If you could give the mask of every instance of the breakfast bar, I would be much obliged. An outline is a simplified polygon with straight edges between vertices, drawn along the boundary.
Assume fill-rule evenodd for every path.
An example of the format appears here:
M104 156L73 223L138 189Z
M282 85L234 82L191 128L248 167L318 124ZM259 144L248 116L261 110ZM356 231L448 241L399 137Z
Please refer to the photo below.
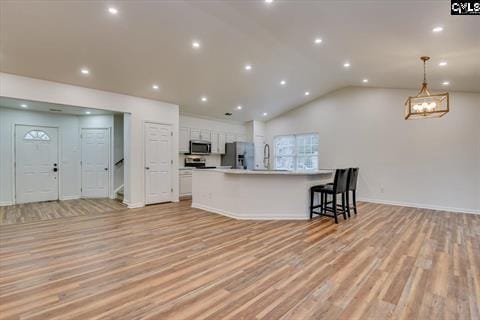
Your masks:
M193 171L192 186L192 207L238 219L267 220L304 220L309 219L309 190L311 186L331 182L333 175L331 170L299 171L257 170L223 169L197 169Z

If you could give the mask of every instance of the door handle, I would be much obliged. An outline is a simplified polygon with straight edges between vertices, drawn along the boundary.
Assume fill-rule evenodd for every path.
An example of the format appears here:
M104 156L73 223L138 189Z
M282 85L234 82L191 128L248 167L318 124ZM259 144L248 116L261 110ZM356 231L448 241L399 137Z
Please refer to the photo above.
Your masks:
M54 169L53 167L53 172L57 172L58 170L59 169L55 167Z
M151 169L149 167L145 167L146 171L147 170Z
M108 171L108 168L104 168L105 171Z

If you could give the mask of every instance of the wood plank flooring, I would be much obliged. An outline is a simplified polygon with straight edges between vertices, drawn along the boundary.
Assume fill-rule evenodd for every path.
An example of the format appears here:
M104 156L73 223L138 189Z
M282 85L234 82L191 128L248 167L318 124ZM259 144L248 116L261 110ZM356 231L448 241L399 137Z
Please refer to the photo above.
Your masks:
M126 214L111 213L79 216L0 226L0 319L309 319L480 319L480 216L364 203L359 205L359 215L336 226L331 219L319 218L312 221L240 221L192 208L189 201L128 210Z
M41 220L48 220L58 218L97 214L109 213L114 211L118 212L128 208L116 200L106 198L108 199L81 199L62 201L54 201L7 206L0 207L0 224L13 224L38 221Z

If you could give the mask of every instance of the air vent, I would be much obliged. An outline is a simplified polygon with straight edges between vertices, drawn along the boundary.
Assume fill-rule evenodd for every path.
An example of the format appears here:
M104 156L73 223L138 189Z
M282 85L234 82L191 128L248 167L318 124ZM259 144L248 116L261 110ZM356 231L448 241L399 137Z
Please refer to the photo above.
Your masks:
M228 112L224 114L226 115L224 116L230 116L233 114L229 112Z
M56 112L61 112L64 110L58 109L56 109L50 108L49 111Z

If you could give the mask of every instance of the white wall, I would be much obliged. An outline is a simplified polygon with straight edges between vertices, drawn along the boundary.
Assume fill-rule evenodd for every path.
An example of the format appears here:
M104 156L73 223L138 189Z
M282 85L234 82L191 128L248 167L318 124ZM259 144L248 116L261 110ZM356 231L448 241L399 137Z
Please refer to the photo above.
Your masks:
M34 112L10 109L0 107L0 152L1 156L0 169L0 205L8 205L14 203L14 172L13 163L14 155L13 136L15 124L57 127L59 134L59 199L74 199L80 197L80 156L79 117L71 115L64 115L40 112Z
M112 147L109 153L113 154L114 148L113 115L93 115L83 116L69 115L4 108L0 106L0 152L2 155L0 165L0 176L2 177L0 185L0 204L7 205L14 203L14 173L13 160L14 156L13 147L13 138L14 126L20 124L36 126L42 126L57 127L59 131L59 198L63 200L80 198L81 194L81 168L80 164L81 156L81 147L80 134L82 128L109 128L111 132L110 143ZM111 170L110 179L110 185L113 185L113 174ZM112 198L114 189L110 188L110 195ZM113 158L109 166L113 167ZM121 143L123 143L123 137L121 137Z
M337 168L353 166L360 166L359 193L361 198L372 201L467 212L480 212L480 94L452 92L450 98L451 112L442 118L415 120L404 120L404 102L407 96L416 94L415 90L403 90L354 87L336 91L267 122L267 139L271 145L275 135L295 133L318 132L320 139L319 168Z
M125 136L129 140L126 144L125 157L125 183L130 184L125 189L125 202L131 207L143 206L145 199L144 166L144 151L143 126L145 121L168 123L172 125L173 133L173 141L178 141L178 132L179 114L178 105L171 104L158 101L91 89L8 74L0 72L0 96L13 98L62 104L128 113ZM178 159L178 143L173 143L172 151L174 159L173 173L177 171ZM173 178L173 199L178 201L178 179Z
M199 129L204 129L212 131L231 133L240 134L247 134L247 128L245 124L228 121L215 120L197 117L190 115L180 115L180 127L185 127ZM207 162L207 166L221 166L221 155L217 155L213 155L205 156ZM185 155L180 153L179 158L179 166L182 167L184 166Z

